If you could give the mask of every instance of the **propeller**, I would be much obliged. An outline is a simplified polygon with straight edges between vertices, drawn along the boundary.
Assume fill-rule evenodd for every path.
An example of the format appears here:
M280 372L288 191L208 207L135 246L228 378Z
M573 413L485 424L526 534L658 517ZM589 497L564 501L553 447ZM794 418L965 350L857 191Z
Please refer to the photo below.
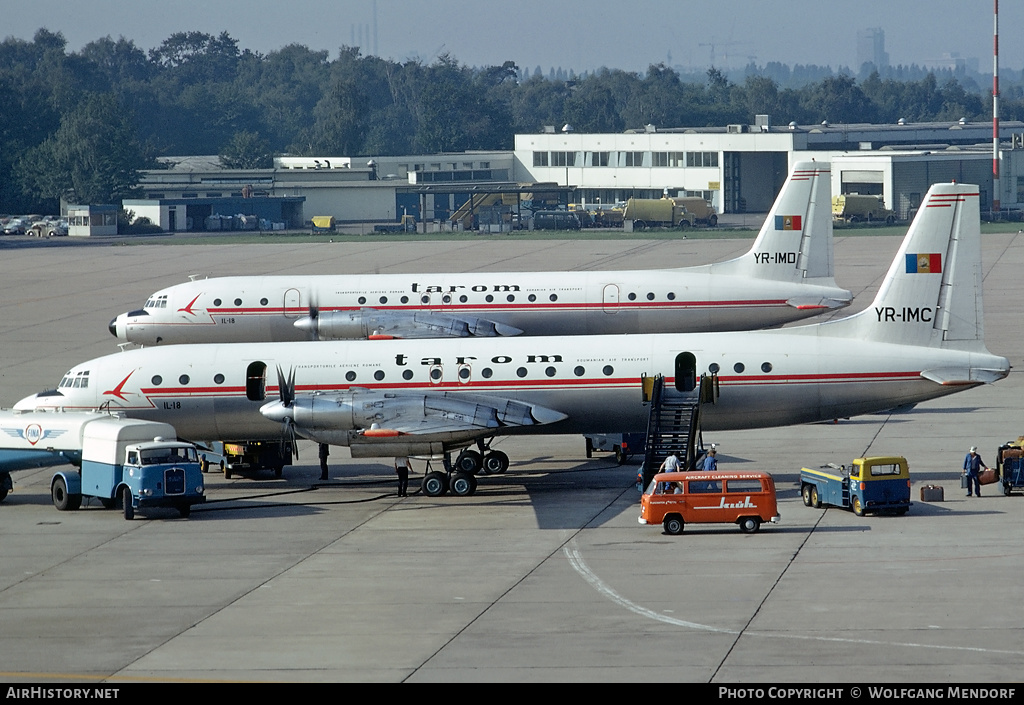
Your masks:
M319 335L319 314L320 314L318 302L315 295L311 293L307 316L296 320L293 325L301 330L309 332L311 340L316 341L320 340Z
M261 409L261 413L268 418L279 421L283 424L282 436L285 440L289 441L296 459L299 457L293 410L293 403L296 397L295 386L295 368L290 369L287 380L280 365L277 368L279 400L264 405Z

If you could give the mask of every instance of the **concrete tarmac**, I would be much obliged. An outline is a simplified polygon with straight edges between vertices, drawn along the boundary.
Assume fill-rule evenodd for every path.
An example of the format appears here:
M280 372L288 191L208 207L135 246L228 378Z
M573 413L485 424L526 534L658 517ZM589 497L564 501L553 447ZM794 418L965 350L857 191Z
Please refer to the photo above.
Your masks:
M397 497L390 459L349 459L347 449L332 449L330 481L321 484L315 444L302 442L300 459L277 480L269 472L242 478L207 475L208 499L188 520L161 509L130 522L94 503L64 514L51 506L48 469L14 473L15 490L0 507L0 683L118 683L247 681L500 682L600 681L794 684L799 683L1011 683L1020 680L1024 643L1018 609L1024 601L1024 498L987 485L981 498L965 498L958 479L967 448L975 443L990 466L998 445L1024 434L1021 307L1024 295L1024 235L1009 233L983 236L985 331L989 350L1009 357L1015 369L1001 382L919 405L911 411L794 427L705 435L719 446L720 468L770 470L779 484L781 523L747 536L733 526L691 526L676 538L637 524L636 460L619 467L606 455L587 460L581 437L525 436L496 443L513 459L507 475L483 478L473 498ZM464 242L217 245L125 244L123 240L55 245L0 238L0 406L56 384L71 365L116 350L106 325L116 314L142 305L150 293L190 275L613 269L687 266L739 256L749 248L750 239L703 240L525 241L504 234ZM905 517L857 517L847 510L805 508L797 493L800 466L847 462L864 454L905 454L911 465L914 505ZM867 307L900 244L900 236L839 235L835 240L837 281L857 297L848 313ZM923 484L943 486L945 502L920 503ZM417 489L424 462L415 460L411 488Z

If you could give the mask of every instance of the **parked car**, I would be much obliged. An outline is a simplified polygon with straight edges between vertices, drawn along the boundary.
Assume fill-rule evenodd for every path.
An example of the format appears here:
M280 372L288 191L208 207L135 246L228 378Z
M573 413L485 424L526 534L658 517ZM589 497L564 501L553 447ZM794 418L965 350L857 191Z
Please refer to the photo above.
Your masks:
M33 236L41 237L68 236L68 224L67 220L53 220L46 219L34 222L26 233Z
M26 225L24 220L20 218L11 218L3 227L3 234L13 234L20 235L25 233L26 229Z

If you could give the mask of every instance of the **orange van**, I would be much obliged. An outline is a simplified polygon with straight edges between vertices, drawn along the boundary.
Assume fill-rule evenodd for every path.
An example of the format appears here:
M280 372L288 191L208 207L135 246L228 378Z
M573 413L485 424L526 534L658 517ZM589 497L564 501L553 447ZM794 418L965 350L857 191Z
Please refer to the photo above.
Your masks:
M757 532L762 522L779 523L774 479L765 472L693 472L657 473L642 497L639 523L646 525L663 525L666 533L675 535L683 533L685 523L736 523L744 533Z

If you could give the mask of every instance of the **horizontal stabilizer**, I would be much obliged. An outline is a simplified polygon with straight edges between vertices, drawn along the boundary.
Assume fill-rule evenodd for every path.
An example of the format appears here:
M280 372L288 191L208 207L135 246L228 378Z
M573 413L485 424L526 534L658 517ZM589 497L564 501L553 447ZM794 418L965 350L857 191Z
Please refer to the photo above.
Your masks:
M788 306L801 310L814 309L833 310L845 307L851 303L850 300L843 300L831 298L811 297L795 297L790 299L786 302Z
M962 368L939 368L922 371L921 376L939 384L948 386L961 385L991 384L1005 377L1007 372L1003 370L980 368Z

